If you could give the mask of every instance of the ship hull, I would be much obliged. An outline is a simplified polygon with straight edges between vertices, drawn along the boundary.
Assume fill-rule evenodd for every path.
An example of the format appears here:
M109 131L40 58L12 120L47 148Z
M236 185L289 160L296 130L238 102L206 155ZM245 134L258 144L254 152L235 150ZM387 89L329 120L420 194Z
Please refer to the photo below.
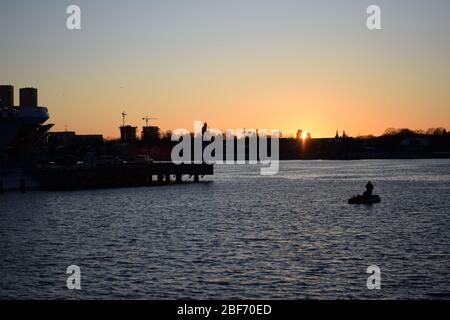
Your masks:
M26 159L28 151L53 125L43 125L49 118L48 110L44 107L5 107L0 109L0 174L4 174L4 170L10 168L17 168L22 166L22 159Z
M49 119L48 110L44 107L39 107L33 108L30 107L26 108L3 108L0 112L0 154L3 154L14 141L21 141L21 135L23 136L24 132L28 132L28 134L34 131L39 132L40 125Z

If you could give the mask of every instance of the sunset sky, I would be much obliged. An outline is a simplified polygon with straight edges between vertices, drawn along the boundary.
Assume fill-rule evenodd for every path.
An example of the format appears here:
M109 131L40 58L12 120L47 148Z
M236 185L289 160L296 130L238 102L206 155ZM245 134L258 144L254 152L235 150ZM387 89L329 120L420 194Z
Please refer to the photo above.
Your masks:
M127 123L142 127L146 115L158 118L157 124L165 131L183 127L193 131L193 120L207 121L213 128L254 128L279 129L286 135L293 134L300 128L310 132L314 138L334 136L335 131L345 129L350 135L381 134L388 127L420 129L441 126L450 128L450 1L446 0L351 0L176 0L90 0L65 1L61 0L2 0L0 6L0 84L14 84L18 103L18 88L31 85L39 89L39 103L49 108L55 131L67 128L82 133L102 133L107 137L118 137L122 110L128 113ZM66 28L66 7L72 4L80 5L82 12L82 31L71 31ZM372 3L382 8L382 30L369 31L366 27L366 8Z

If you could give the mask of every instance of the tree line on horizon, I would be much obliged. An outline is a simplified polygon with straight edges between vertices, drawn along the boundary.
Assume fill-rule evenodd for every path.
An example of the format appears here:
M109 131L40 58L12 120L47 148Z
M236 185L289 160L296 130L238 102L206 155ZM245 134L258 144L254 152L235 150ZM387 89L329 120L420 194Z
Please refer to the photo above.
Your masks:
M430 128L425 130L421 129L415 130L407 128L389 128L384 131L384 133L379 136L371 135L362 135L354 137L346 133L345 138L354 138L363 140L366 139L372 139L378 137L386 137L401 136L405 137L410 136L445 136L450 135L450 131L443 127L438 127L434 128ZM160 137L161 140L171 140L172 130L168 130L161 132ZM281 133L280 139L298 139L294 136L285 136ZM107 141L117 141L121 138L109 138L104 139ZM193 136L193 133L190 135Z
M430 128L425 130L421 129L415 130L407 128L387 128L384 132L380 137L398 136L443 136L450 135L450 131L443 127L438 127L434 128ZM161 136L162 139L170 139L172 133L173 132L169 130L162 133ZM373 135L362 135L355 138L360 139L369 139L378 137ZM288 139L297 139L294 137L286 137L281 134L281 138ZM351 138L350 134L346 134L346 138Z

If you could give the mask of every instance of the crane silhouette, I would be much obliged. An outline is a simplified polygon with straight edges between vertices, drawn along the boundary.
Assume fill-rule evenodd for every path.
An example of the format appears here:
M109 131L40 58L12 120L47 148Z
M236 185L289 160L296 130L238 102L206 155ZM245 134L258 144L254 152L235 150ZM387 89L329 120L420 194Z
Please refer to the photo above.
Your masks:
M141 119L144 120L146 122L146 126L148 127L149 121L152 120L159 120L156 118L150 118L147 116Z
M127 115L124 110L122 113L123 123L123 127L125 127L125 118Z

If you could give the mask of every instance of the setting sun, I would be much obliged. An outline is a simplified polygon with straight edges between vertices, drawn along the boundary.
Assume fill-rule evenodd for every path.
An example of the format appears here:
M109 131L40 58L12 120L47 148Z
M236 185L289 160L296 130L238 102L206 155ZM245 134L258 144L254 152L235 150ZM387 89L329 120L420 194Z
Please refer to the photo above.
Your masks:
M309 138L310 137L310 133L305 131L303 133L302 131L301 138L303 140L305 140Z

